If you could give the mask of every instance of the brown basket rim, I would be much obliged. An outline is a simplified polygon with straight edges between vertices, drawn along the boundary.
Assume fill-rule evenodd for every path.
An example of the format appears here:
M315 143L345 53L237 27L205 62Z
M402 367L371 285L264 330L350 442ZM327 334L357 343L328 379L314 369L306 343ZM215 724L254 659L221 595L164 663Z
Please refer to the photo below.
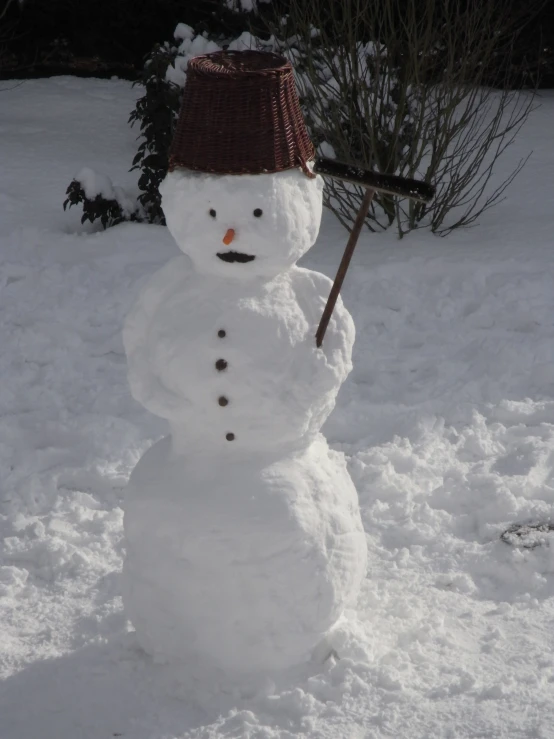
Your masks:
M217 77L227 78L239 75L242 80L246 77L254 77L270 75L279 75L293 73L292 64L284 57L274 52L251 50L225 50L196 56L189 60L187 72L199 73ZM229 62L235 59L241 59L250 63L256 60L264 63L256 68L241 66L234 67L220 62ZM267 64L271 59L274 64Z
M274 174L282 172L289 172L296 169L302 172L311 179L316 178L317 174L313 172L312 168L315 163L316 157L314 153L314 157L306 161L305 165L299 161L297 165L291 167L270 169L246 169L243 171L223 171L216 169L209 169L198 166L191 166L187 164L180 164L177 157L172 157L169 162L168 167L168 172L172 172L178 169L185 170L201 174L225 176L240 176Z

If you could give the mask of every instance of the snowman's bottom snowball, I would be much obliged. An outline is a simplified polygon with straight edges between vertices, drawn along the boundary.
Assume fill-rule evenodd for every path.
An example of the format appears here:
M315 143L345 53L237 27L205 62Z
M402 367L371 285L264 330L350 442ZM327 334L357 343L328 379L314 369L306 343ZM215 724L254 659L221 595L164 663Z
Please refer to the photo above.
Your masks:
M127 552L123 576L124 606L144 650L160 662L183 664L184 669L200 674L229 676L234 681L256 674L285 669L309 659L312 651L339 618L344 608L353 605L366 570L367 549L358 506L357 493L347 471L343 455L330 450L322 435L306 450L274 461L223 459L172 455L169 436L148 449L133 471L126 495L124 522Z

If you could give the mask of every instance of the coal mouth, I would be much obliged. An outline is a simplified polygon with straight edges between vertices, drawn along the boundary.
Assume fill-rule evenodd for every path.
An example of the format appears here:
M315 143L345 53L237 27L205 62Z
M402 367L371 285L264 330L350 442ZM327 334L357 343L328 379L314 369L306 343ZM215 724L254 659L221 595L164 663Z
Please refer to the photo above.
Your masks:
M217 256L222 260L229 263L233 263L235 262L242 263L246 263L254 260L255 256L237 252L233 251L228 251L221 253L217 253Z

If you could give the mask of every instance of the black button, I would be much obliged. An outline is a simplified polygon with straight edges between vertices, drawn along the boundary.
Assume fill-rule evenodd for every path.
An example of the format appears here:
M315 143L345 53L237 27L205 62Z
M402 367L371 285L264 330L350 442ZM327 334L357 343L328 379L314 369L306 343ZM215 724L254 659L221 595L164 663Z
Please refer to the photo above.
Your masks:
M226 369L228 365L227 361L223 359L218 359L215 364L215 366L218 371L222 371Z
M226 439L229 441L231 441L235 439L235 437L234 433L227 433L226 435Z
M221 328L218 332L218 337L223 338L226 336L226 331L222 329Z
M225 407L223 406L227 406L229 402L227 398L223 396L220 396L218 400L219 405Z

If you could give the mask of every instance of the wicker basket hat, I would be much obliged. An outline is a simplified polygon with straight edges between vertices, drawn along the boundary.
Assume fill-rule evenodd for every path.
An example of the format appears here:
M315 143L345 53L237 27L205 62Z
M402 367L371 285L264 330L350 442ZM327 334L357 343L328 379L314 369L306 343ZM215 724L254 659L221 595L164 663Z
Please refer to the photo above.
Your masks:
M273 53L249 50L245 51L225 51L194 57L189 63L181 108L170 151L169 162L170 172L178 167L209 173L226 174L252 174L271 173L299 167L309 176L313 176L306 163L315 158L315 149L308 135L300 108L291 64L283 57Z

